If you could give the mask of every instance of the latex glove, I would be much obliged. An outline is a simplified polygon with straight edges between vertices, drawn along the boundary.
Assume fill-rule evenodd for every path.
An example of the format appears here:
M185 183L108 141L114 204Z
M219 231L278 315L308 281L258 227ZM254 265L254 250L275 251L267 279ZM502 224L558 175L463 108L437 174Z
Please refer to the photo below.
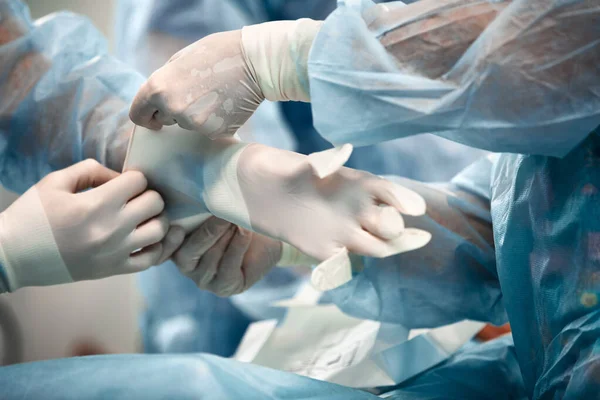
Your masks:
M162 213L164 206L162 198L155 191L146 191L147 181L140 172L117 173L92 160L86 160L63 170L50 174L24 194L0 215L0 260L7 276L9 290L15 290L21 287L57 284L141 271L169 257L179 246L183 240L183 232L176 228L169 233L169 221Z
M200 227L190 234L181 247L173 254L173 259L181 272L196 283L200 289L207 290L221 296L229 296L240 293L246 290L263 277L280 260L282 246L281 242L236 226L224 220L212 217L206 221Z
M314 38L322 22L304 19L296 21L280 21L247 27L242 30L219 33L205 37L177 53L162 67L153 73L137 94L130 109L130 117L134 123L152 129L159 129L164 125L178 124L185 129L197 131L211 138L233 135L249 118L265 98L274 101L309 101L307 69L308 54Z

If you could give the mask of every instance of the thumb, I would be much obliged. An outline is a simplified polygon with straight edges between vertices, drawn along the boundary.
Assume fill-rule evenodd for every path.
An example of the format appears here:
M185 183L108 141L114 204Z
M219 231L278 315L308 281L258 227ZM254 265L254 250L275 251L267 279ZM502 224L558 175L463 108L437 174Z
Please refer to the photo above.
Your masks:
M119 176L119 173L104 166L92 159L87 159L71 166L61 171L61 177L58 186L73 193L77 193L86 189L99 186Z

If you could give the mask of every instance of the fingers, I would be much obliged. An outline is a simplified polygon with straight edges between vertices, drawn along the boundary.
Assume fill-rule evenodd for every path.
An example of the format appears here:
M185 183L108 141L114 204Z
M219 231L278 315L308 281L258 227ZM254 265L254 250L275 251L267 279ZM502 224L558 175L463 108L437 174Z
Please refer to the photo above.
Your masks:
M382 239L392 239L401 235L404 229L404 221L401 215L395 208L387 206L376 206L374 205L367 208L358 218L359 221L364 230Z
M163 251L163 247L162 243L156 243L141 250L131 255L128 260L126 266L124 273L133 273L143 271L151 267L151 266L158 265Z
M407 228L400 236L392 240L387 243L388 249L388 256L390 255L404 253L422 248L430 242L432 237L431 233L423 230L412 228Z
M131 221L133 227L137 226L150 219L160 214L165 209L165 204L161 196L155 191L149 190L129 201L125 206L123 210L123 218L128 221Z
M162 242L162 254L157 264L161 264L167 260L180 248L183 243L185 239L185 231L181 227L175 226L170 227L170 228Z
M184 274L195 281L199 288L204 289L208 289L210 284L216 276L218 267L228 245L235 232L236 226L231 226L224 235L220 237L217 241L209 250L204 253L193 270Z
M253 233L241 228L237 228L233 237L230 241L218 265L216 274L212 280L207 286L207 289L219 296L225 297L240 293L246 288L246 279L243 268L244 256L250 245Z
M350 241L350 243L347 247L350 252L355 254L372 257L381 258L389 256L389 249L385 241L378 238L363 230L357 230Z
M169 229L169 221L166 215L161 214L161 215L148 221L137 227L133 233L127 238L127 245L131 252L161 242L165 237Z
M422 196L415 192L407 188L384 179L380 179L375 183L371 189L372 193L379 202L386 204L395 208L402 213L407 215L418 216L425 214L426 210L426 203Z
M180 249L175 254L173 258L180 270L184 273L193 271L197 267L198 263L206 251L212 247L228 230L233 225L224 220L214 217L212 217L207 220L186 239Z
M132 121L136 124L150 129L157 130L162 129L162 124L155 119L155 114L160 110L153 103L153 99L160 91L156 86L156 78L150 77L142 86L136 95L131 106L129 116Z
M56 181L59 187L74 193L90 188L97 187L119 176L118 172L109 169L92 159L87 159L71 166L61 171L56 174Z
M98 188L97 191L102 191L106 198L113 200L113 201L123 205L133 198L139 195L145 191L147 187L147 180L141 172L135 171L126 171L116 178Z
M381 240L364 231L359 231L355 233L351 245L348 246L348 250L352 253L377 258L384 258L393 255L419 249L428 244L431 239L432 235L428 232L419 229L409 228L405 228L400 236L390 240Z

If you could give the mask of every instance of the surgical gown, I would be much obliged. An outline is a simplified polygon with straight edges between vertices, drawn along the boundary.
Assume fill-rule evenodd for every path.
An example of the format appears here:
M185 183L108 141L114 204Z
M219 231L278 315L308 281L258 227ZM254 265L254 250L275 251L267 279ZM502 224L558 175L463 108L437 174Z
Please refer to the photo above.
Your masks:
M222 327L242 326L245 319L279 318L283 311L269 306L273 301L292 296L305 279L287 270L275 269L263 280L244 293L229 299L221 299L205 292L188 290L173 291L166 289L172 286L188 286L177 270L168 263L153 270L142 272L139 283L147 305L142 317L142 329L146 352L160 352L176 348L180 351L204 351L222 355L230 355L221 348L226 340L233 349L239 338L239 330L229 330ZM209 34L273 20L281 20L301 18L325 19L336 7L335 0L181 0L171 1L149 0L121 0L117 3L116 50L121 59L147 75L159 67L181 48ZM445 181L485 153L432 135L424 135L356 149L346 165L381 175L392 174L425 181ZM250 132L245 138L276 147L294 150L306 154L331 147L314 129L310 104L290 102L277 104L264 102L246 126ZM222 342L210 344L211 331L232 333L221 336ZM215 327L200 333L190 327ZM197 304L193 313L188 312L190 304ZM219 314L209 309L224 310ZM158 332L171 332L166 337ZM235 308L241 310L243 314L235 313Z
M121 170L124 160L130 132L133 126L128 117L128 107L134 94L143 82L143 77L108 54L106 42L88 20L67 12L55 14L33 22L26 7L22 2L5 0L0 2L0 179L2 186L21 194L51 171L61 169L87 158L93 158L115 170Z
M375 5L371 0L338 0L339 8L326 19L311 48L308 67L312 108L316 128L324 138L335 144L352 143L356 145L366 145L422 133L432 133L467 145L492 151L563 156L578 145L600 122L600 13L597 0L498 0L494 1L466 0L420 1L408 5L398 2Z
M0 393L7 399L42 398L48 400L87 399L91 400L168 399L237 399L260 400L265 399L298 400L302 399L327 400L363 400L381 398L370 393L308 378L289 373L203 354L183 354L179 355L111 355L52 360L4 367L0 373ZM391 399L430 400L434 399L472 400L525 399L522 383L516 365L514 350L510 337L504 337L480 346L466 347L435 369L424 373L381 397ZM492 388L483 383L491 381L495 384Z

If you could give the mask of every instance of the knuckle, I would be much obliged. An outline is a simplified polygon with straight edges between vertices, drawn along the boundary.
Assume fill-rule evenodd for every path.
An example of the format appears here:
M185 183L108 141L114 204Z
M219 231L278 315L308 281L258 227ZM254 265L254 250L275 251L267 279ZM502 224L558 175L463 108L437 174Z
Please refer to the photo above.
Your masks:
M149 190L147 193L147 197L148 196L150 201L155 207L158 213L162 212L163 211L165 207L165 203L161 195L157 192L153 190Z
M155 220L150 222L151 226L149 237L150 239L153 243L157 243L161 241L165 237L168 230L168 226L161 221L159 220Z
M97 161L94 159L89 158L82 161L82 165L86 168L92 169L96 168L101 167L101 164Z
M180 118L185 112L187 108L186 103L182 101L176 96L170 96L166 94L162 96L162 103L164 104L165 112L171 115L177 116Z
M76 206L79 210L80 216L84 213L88 213L92 214L100 213L104 208L107 204L101 198L95 197L89 197L86 202L81 202Z
M103 227L98 227L90 230L89 234L90 240L90 244L91 242L93 248L100 249L109 246L115 234L110 230Z
M144 93L147 93L151 104L163 113L170 114L177 114L183 108L183 103L178 100L178 96L173 96L171 92L173 89L167 86L164 79L160 76L160 70L158 70L149 78L144 88Z
M134 184L138 185L143 188L145 189L147 187L148 183L146 178L142 172L131 170L133 171L129 171L125 172L130 178Z
M36 186L41 187L43 187L47 185L49 186L53 186L57 183L58 183L61 178L60 177L60 171L56 171L49 174L40 180Z
M149 97L154 98L158 98L162 96L165 90L164 80L160 78L160 69L151 74L147 80L142 86L141 92L146 93Z
M395 184L383 178L377 177L373 180L373 185L380 188L386 192L390 194L394 194Z

